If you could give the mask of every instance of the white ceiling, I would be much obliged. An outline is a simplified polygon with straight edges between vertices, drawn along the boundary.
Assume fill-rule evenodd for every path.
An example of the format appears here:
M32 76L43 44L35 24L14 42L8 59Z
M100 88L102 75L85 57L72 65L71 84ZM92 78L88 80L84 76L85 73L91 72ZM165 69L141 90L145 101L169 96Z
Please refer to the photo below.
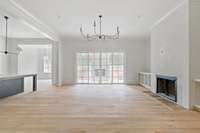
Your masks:
M23 23L22 22L11 17L8 20L8 37L15 38L45 38L44 36L39 33L40 32L35 31L28 26ZM3 14L2 16L0 12L0 34L1 36L5 36L5 31L6 31L5 27L6 25L5 21L4 16Z
M148 35L150 31L151 26L169 11L177 6L177 5L184 0L14 0L19 4L31 13L36 17L45 23L54 30L62 37L69 36L80 35L79 30L81 24L85 30L90 33L92 31L91 27L94 19L98 19L98 14L103 14L104 18L103 19L103 33L111 33L115 32L115 27L118 26L120 27L121 35L124 36L129 36L127 35L135 36Z

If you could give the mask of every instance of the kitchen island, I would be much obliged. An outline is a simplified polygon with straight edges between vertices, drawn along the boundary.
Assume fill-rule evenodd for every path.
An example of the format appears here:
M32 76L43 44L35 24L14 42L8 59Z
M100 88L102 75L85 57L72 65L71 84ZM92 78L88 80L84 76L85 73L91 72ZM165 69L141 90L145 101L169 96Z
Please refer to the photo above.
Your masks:
M17 75L1 75L0 78L0 98L2 98L15 95L21 93L25 92L24 91L24 78L29 77L33 77L33 91L37 91L37 74L19 74Z

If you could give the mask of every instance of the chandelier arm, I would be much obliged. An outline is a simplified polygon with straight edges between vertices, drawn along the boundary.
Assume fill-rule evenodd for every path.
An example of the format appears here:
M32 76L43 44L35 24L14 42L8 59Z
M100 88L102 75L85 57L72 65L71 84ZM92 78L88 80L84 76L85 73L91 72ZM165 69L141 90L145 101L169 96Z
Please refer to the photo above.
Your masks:
M93 35L92 38L94 40L98 40L98 35Z
M88 33L87 38L87 40L90 41L97 40L98 39L98 35L89 35Z
M119 39L119 35L117 34L113 35L105 35L105 39L113 39L114 40Z
M96 27L94 27L94 34L96 34Z
M84 34L82 27L80 29L81 35L85 38L87 38L87 36L88 35Z
M80 34L85 38L88 38L86 37L88 36L83 33Z

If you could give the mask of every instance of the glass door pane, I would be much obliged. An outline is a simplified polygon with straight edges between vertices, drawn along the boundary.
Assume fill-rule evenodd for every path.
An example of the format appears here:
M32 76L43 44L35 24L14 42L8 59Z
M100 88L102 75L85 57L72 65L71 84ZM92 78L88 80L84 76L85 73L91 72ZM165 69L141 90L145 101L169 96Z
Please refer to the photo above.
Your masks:
M88 64L89 62L88 53L78 53L77 56L77 82L80 83L88 83L89 77L88 73L89 73L88 69L89 70Z
M112 82L112 53L102 53L101 56L101 68L102 72L101 79L101 83L106 84L111 84Z
M100 82L100 53L89 53L89 83L94 84L99 84Z
M124 83L124 54L122 53L113 53L113 83Z
M98 52L96 53L78 53L77 56L77 82L80 83L100 84L100 83L104 84L119 83L124 83L124 54L122 53L102 53Z

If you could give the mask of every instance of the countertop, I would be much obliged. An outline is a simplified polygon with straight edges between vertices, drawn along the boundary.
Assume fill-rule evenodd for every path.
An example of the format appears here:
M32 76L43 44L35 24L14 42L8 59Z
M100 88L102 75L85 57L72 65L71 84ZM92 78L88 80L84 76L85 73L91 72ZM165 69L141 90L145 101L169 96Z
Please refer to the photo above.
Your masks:
M37 74L15 74L11 75L0 75L0 80L5 80L14 79L28 77L37 76Z

